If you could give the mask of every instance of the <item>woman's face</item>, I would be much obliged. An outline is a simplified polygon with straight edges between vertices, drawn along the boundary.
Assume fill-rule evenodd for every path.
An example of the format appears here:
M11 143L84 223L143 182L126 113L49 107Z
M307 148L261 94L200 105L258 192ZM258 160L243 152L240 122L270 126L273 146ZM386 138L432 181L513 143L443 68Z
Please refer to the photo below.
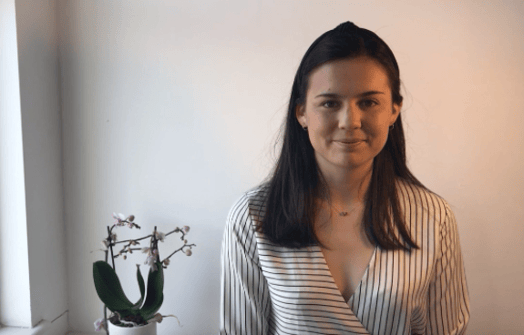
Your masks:
M335 172L341 168L346 169L370 169L375 158L383 148L387 140L389 128L396 120L399 114L401 105L393 104L389 82L386 72L379 63L368 57L337 60L326 63L311 72L305 104L297 106L296 116L300 124L304 127L308 127L309 138L314 149L317 162L322 173Z

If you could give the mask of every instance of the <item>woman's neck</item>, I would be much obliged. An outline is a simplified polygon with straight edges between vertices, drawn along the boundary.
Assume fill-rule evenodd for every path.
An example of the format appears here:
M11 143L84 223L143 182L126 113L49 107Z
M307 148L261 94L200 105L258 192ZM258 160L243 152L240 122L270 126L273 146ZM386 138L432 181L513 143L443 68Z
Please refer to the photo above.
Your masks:
M333 204L346 207L347 206L356 205L365 201L365 196L371 179L372 171L372 167L364 167L366 168L354 169L337 173L323 173L323 176L328 188L329 201Z

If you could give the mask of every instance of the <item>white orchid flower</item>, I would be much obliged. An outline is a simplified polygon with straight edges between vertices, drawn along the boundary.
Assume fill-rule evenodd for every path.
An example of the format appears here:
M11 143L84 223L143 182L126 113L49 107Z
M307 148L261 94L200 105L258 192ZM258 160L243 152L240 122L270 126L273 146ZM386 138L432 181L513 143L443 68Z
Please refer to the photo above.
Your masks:
M165 236L167 234L160 232L156 231L155 233L155 237L162 242L164 242Z
M123 226L124 224L124 222L123 221L127 220L126 219L125 215L121 213L116 214L118 213L113 212L113 217L116 221L117 226Z
M153 271L157 271L157 267L155 262L156 260L156 256L148 256L144 264L146 264L151 267L151 268Z
M98 318L94 323L95 329L98 333L99 332L106 329L106 327L105 320L102 318Z

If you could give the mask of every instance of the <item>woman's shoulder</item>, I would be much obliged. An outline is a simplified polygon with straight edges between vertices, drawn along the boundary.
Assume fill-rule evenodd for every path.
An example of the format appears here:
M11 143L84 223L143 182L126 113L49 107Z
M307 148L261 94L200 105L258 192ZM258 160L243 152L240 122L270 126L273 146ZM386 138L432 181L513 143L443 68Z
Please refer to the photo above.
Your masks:
M449 204L445 199L428 189L402 179L398 179L397 182L397 192L400 204L403 208L406 215L413 214L419 214L423 213L440 221L444 219L451 211Z
M240 210L245 212L246 211L254 211L263 210L267 198L269 186L266 182L250 189L242 194L234 203L231 208L231 211L236 211Z
M231 225L234 230L249 228L248 224L251 228L255 228L256 222L262 217L265 210L265 204L268 192L268 185L265 183L257 186L243 193L232 205L228 215L228 225Z

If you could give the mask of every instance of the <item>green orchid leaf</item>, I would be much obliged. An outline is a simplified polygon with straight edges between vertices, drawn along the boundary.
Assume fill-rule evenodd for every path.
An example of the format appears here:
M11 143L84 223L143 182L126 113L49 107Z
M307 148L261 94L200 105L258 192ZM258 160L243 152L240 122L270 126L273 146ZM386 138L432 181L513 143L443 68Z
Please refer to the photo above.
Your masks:
M126 296L123 290L118 277L113 268L107 263L103 261L98 261L93 264L93 275L95 287L98 295L102 302L112 311L123 311L130 310L133 306L133 305Z
M158 269L154 272L151 268L148 276L148 280L146 301L140 311L140 313L145 320L147 320L153 317L155 313L159 310L163 302L163 297L164 277L162 263L157 261L156 264Z
M139 286L141 297L133 306L133 310L136 310L140 308L144 300L145 296L145 283L140 271L139 265L137 263L137 279Z
M155 305L150 308L142 309L140 311L140 315L145 319L143 320L148 320L152 318L153 318L156 313L160 308L163 302L163 297L164 299L163 293L160 293L159 297L155 304Z

